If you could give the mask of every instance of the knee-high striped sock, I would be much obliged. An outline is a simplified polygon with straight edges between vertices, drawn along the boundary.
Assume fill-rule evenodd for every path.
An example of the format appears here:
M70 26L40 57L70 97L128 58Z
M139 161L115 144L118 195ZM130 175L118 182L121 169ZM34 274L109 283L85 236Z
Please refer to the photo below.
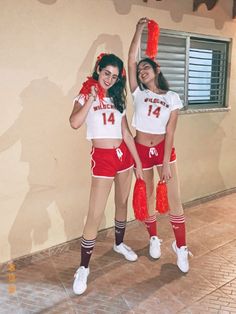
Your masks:
M96 239L90 240L86 240L86 239L82 237L81 246L81 261L80 266L85 266L83 267L87 268L94 248Z
M148 232L150 236L150 237L155 236L157 236L157 221L155 213L154 215L150 216L146 219L144 221L145 224Z
M185 218L184 214L177 216L179 215L172 215L170 214L169 216L170 222L172 225L176 241L176 244L179 249L182 246L186 246L186 239L185 222Z
M126 221L119 221L115 219L115 241L116 245L118 245L122 243L123 242L126 226Z

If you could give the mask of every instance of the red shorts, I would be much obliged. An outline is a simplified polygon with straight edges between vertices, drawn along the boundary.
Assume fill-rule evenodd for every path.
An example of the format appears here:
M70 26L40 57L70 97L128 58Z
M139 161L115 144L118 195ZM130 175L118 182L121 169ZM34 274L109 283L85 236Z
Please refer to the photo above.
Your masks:
M128 170L134 166L134 161L131 154L126 145L124 140L119 147L114 149L98 148L93 147L91 154L91 168L92 176L97 177L109 178L113 179L116 175L118 173Z
M152 147L145 146L136 142L136 148L140 158L142 164L142 168L145 170L151 169L155 166L162 166L163 162L164 154L164 150L165 140L164 140L157 145ZM176 157L175 148L173 147L171 152L170 161L170 162L174 162L176 161Z

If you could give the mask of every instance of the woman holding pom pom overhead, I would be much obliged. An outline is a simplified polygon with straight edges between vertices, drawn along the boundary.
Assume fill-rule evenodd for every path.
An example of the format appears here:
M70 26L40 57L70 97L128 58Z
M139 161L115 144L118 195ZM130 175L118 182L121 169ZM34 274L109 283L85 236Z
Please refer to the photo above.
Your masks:
M87 288L87 280L89 273L89 263L95 243L98 230L112 185L114 180L115 186L115 242L113 247L114 251L122 255L129 261L137 261L137 254L129 247L123 243L126 224L127 212L127 203L130 190L134 161L137 165L136 177L142 179L143 173L141 163L136 148L133 137L129 130L125 113L126 93L125 85L126 83L126 76L122 60L113 54L101 54L97 59L92 76L87 79L83 84L78 96L74 99L74 107L70 117L70 123L73 129L78 129L85 121L87 125L87 139L91 140L92 144L91 159L91 172L92 178L90 194L89 209L81 243L81 261L80 266L77 270L74 277L73 289L74 293L79 295L85 292Z
M157 189L157 206L161 205L168 206L170 223L172 225L175 237L172 247L177 256L177 265L182 272L186 273L189 269L188 255L189 253L186 243L185 226L185 219L180 197L179 184L176 162L176 154L173 146L175 133L178 117L178 112L183 106L178 94L169 90L168 83L160 70L160 66L154 59L157 53L157 48L159 33L159 27L155 22L146 18L141 18L137 23L135 32L129 49L128 64L129 83L134 103L134 113L132 124L136 130L135 142L142 164L146 186L147 198L149 217L144 221L150 236L149 254L156 259L161 256L161 241L157 235L157 225L155 207L155 196L156 192L154 182L154 172L153 168L156 166L160 179L159 185ZM148 37L146 54L148 57L141 60L137 63L138 52L140 44L141 34L146 25L148 29ZM167 196L168 201L161 197L167 188Z

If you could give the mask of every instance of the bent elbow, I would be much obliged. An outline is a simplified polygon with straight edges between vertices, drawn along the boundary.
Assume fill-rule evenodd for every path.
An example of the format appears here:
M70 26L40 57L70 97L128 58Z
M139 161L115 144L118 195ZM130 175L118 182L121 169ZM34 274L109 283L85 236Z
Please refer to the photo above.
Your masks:
M71 128L75 129L75 130L79 128L80 126L77 122L76 124L76 120L75 122L73 118L70 118L69 120Z
M71 124L70 124L72 129L77 130L79 127L75 125Z

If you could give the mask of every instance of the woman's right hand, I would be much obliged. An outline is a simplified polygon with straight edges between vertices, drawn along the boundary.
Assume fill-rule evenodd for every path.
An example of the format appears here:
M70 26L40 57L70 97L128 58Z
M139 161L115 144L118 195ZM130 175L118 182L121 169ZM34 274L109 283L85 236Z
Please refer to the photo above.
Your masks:
M96 87L95 86L91 86L91 90L89 96L89 97L93 98L93 101L95 101L97 97L98 91Z

